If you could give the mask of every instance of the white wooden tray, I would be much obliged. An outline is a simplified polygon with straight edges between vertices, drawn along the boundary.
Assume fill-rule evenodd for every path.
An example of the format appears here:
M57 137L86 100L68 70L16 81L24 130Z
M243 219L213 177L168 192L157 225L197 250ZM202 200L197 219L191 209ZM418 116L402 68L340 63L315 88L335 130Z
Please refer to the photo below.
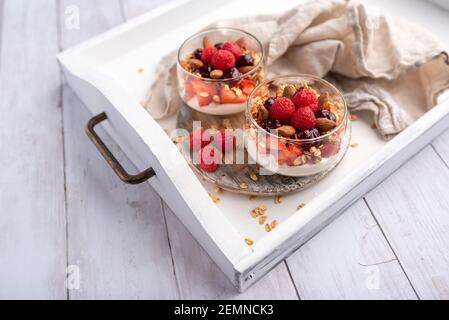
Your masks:
M207 252L239 290L244 290L324 227L343 210L390 174L405 161L449 126L449 102L442 103L424 114L409 128L387 143L381 139L371 127L369 116L362 114L360 120L352 123L353 142L360 145L356 148L351 148L341 164L327 177L308 189L285 196L282 204L275 204L273 198L259 198L251 200L246 196L224 192L216 195L221 198L219 203L212 202L208 194L213 191L213 186L203 181L196 176L163 129L174 128L176 117L157 122L144 110L140 104L152 79L159 60L162 56L178 47L182 40L215 20L249 12L253 14L279 12L297 4L297 0L272 1L261 0L255 8L252 1L180 0L159 8L64 52L58 56L68 82L93 114L107 113L107 120L103 122L107 131L140 171L152 166L155 174L149 181ZM261 203L267 205L269 220L275 219L281 222L276 229L268 233L248 213ZM243 240L248 237L256 241L250 248ZM307 204L304 208L297 210L299 203ZM376 1L387 7L390 2Z

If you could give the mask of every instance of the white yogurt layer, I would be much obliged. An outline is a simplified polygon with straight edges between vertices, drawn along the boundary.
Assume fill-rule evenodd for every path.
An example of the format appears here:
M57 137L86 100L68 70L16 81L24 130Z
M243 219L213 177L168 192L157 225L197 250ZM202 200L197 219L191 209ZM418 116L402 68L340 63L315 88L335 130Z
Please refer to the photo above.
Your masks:
M305 164L297 166L290 166L285 164L279 165L274 154L266 154L257 151L256 139L250 135L246 135L245 144L247 151L251 158L268 171L282 175L287 176L299 177L300 176L307 176L319 173L329 169L341 160L348 146L350 134L351 133L347 132L341 143L340 149L338 153L328 158L322 158L320 162L315 164Z
M216 104L213 102L206 106L200 106L196 96L187 102L187 103L191 108L197 111L204 113L215 115L228 115L243 112L246 107L246 103L234 104Z

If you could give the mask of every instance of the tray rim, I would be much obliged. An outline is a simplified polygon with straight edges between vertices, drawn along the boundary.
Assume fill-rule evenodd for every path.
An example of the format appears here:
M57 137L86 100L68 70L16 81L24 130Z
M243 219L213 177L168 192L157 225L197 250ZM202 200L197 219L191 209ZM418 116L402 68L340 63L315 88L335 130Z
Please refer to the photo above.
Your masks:
M423 135L423 133L449 115L449 102L447 100L428 111L405 130L386 144L367 161L364 169L357 168L341 183L333 187L331 192L326 193L326 200L319 202L315 199L301 210L301 215L297 211L287 219L288 223L281 224L275 233L269 233L249 248L242 241L241 245L236 244L229 248L229 241L217 240L216 244L221 252L228 260L223 263L232 265L235 272L233 281L241 288L246 287L242 282L242 277L258 264L292 238L309 224L332 206L337 201L348 195L358 184L379 170L393 158L397 156ZM137 17L104 33L60 53L57 57L65 72L69 72L75 77L90 84L99 90L110 102L143 140L150 150L155 147L143 131L144 126L148 127L148 120L152 125L153 133L157 133L156 138L163 140L167 139L164 131L147 112L118 85L112 79L96 74L95 70L78 58L82 52L126 32L131 31L135 28L157 17L168 13L172 10L189 4L195 0L175 0L147 13ZM199 183L195 188L203 191L200 200L209 199L207 192ZM139 110L130 112L123 107L126 101L126 107L130 108L129 101L133 101ZM213 212L225 216L210 200L211 205L207 208ZM153 167L161 162L160 155L156 153L152 162ZM166 173L177 188L182 187L174 183L172 172ZM216 232L203 225L207 233ZM226 275L232 279L231 273L225 271ZM192 207L192 213L200 219L196 213ZM166 171L164 165L158 169ZM192 171L186 162L188 170ZM106 128L108 132L113 129ZM337 213L330 215L336 217Z

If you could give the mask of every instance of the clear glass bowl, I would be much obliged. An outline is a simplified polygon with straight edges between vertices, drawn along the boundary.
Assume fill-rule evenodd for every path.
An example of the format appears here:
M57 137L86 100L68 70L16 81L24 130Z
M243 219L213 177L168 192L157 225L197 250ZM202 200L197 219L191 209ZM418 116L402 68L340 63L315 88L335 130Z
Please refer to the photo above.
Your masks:
M244 31L232 28L216 28L200 32L187 39L181 46L178 52L177 72L179 93L184 102L190 107L200 112L215 115L225 115L239 113L245 110L248 98L252 90L264 80L264 58L263 47L259 40L252 35ZM228 42L235 42L241 39L245 39L247 52L251 54L254 58L254 67L249 71L242 69L244 71L239 76L223 79L218 79L204 78L188 70L186 63L187 58L192 55L196 49L203 48L203 43L205 36L214 44Z
M341 92L330 83L320 78L309 75L289 75L268 80L259 85L252 93L248 101L246 113L245 145L250 156L261 166L271 172L287 176L306 176L328 171L338 164L348 149L351 133L346 103ZM279 96L282 92L282 88L287 85L293 85L297 88L306 84L320 94L327 92L328 98L325 103L319 104L336 115L336 127L318 137L306 139L285 138L279 135L277 129L270 129L270 132L262 128L260 105L266 98ZM297 129L297 136L301 134Z

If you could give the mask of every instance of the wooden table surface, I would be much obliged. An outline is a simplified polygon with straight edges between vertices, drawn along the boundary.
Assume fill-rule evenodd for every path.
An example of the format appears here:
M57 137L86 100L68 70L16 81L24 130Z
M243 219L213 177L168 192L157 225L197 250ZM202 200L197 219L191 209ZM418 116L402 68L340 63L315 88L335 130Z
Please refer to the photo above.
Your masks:
M343 215L245 293L238 294L223 275L149 185L128 186L120 182L85 136L83 128L90 115L65 82L55 58L58 52L100 33L162 3L155 0L0 0L0 298L41 298L64 299L122 298L271 299L396 299L449 299L449 131L438 138L372 191L347 210ZM81 21L80 30L67 28L66 14L79 9ZM116 155L130 168L130 163L113 142L107 140ZM411 6L420 11L420 0ZM436 8L431 14L440 14Z

